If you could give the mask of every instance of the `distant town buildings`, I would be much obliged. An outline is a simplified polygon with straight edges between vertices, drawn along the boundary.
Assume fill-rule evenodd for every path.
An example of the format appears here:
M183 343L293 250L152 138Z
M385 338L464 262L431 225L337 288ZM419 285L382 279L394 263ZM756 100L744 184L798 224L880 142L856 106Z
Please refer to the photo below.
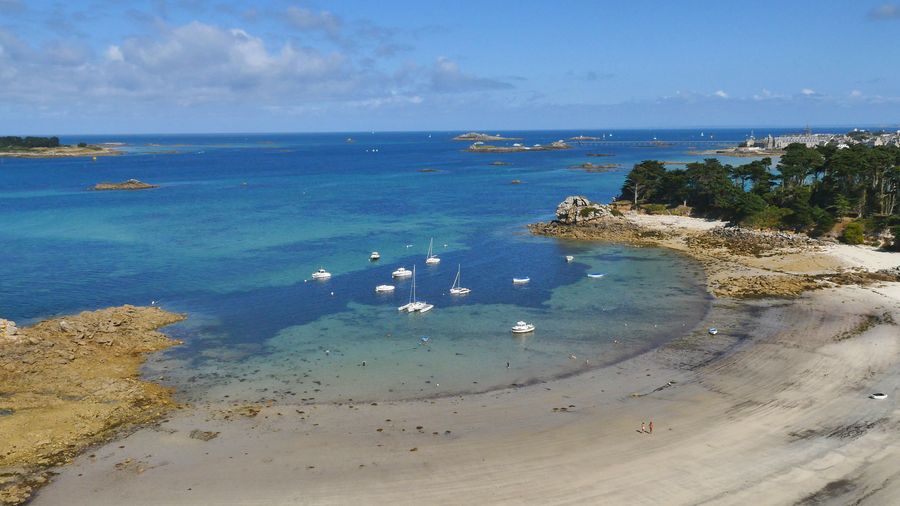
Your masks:
M845 134L827 133L813 133L807 128L803 133L775 136L770 134L763 139L756 139L752 133L742 148L749 151L760 150L781 150L794 143L799 143L809 147L823 146L830 143L835 145L839 149L844 149L855 144L863 144L871 147L880 146L900 146L900 131L892 132L872 132L856 129Z

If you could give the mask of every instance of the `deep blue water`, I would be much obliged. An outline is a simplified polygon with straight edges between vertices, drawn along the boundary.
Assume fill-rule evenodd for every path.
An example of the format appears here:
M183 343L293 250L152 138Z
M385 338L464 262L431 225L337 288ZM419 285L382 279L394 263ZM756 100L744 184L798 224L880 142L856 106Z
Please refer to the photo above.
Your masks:
M450 141L455 132L410 133L97 136L62 138L63 142L123 142L124 156L52 160L0 159L0 315L24 324L49 316L127 303L145 306L155 299L166 309L188 312L190 319L167 330L187 343L159 356L148 366L193 399L260 398L278 394L320 399L404 397L483 389L568 373L587 365L608 362L665 341L704 316L707 302L699 266L665 251L566 242L528 236L524 224L551 218L559 200L576 193L605 202L617 193L627 168L643 159L690 161L689 145L651 147L578 145L569 151L492 154L463 152L468 143ZM668 131L502 132L533 145L573 136L611 134L615 140L741 140L746 130ZM417 266L418 295L437 307L423 316L396 313L408 296L408 281L398 282L395 295L377 296L373 286L390 282L390 272L400 265ZM159 184L159 189L135 192L88 192L93 183L132 178ZM570 167L587 161L623 164L623 171L590 174ZM446 293L459 264L471 294L460 299ZM533 336L514 339L508 329L518 319L533 320L539 327ZM436 267L425 267L424 254L431 237L443 261ZM329 282L311 282L310 273L322 265L335 275ZM526 275L533 279L526 287L512 286L511 277ZM370 251L380 250L383 259L375 264L367 259ZM586 272L607 272L602 280L587 279ZM571 265L561 259L569 253L577 258ZM421 335L430 335L429 345L419 345ZM614 157L588 158L598 151ZM306 385L315 376L322 385Z

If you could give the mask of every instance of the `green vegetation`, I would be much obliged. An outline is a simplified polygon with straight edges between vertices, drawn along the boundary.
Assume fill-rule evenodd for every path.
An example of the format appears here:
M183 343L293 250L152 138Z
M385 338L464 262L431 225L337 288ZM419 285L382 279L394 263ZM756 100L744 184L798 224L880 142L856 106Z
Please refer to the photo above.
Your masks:
M844 229L841 235L841 241L846 243L856 245L864 243L864 228L862 223L858 222L850 222Z
M622 186L620 199L630 201L637 205L691 206L696 214L724 219L745 225L763 228L786 229L819 235L830 231L836 222L851 217L860 222L850 227L848 241L854 241L865 234L873 234L890 228L895 234L900 227L900 148L893 146L870 147L860 144L841 149L831 145L809 148L801 144L790 144L774 168L770 157L737 166L724 165L717 159L707 159L702 162L690 163L683 168L667 170L663 163L653 160L644 161L634 166Z
M7 150L38 148L54 148L60 146L59 137L29 137L6 136L0 138L0 150Z

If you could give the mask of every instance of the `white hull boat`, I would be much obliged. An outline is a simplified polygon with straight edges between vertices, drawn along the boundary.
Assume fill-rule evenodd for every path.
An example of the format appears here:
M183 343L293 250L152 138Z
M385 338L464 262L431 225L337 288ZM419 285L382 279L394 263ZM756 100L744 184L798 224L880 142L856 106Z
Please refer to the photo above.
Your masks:
M589 273L588 275L587 273L587 277L597 279L602 278L606 275L602 273Z
M513 284L526 284L530 282L530 278L528 277L523 277L521 278L513 278L513 281L512 279Z
M375 291L379 293L385 293L392 292L396 289L394 285L379 285L375 287Z
M321 268L312 274L312 279L321 280L329 279L332 276L330 272L328 272L323 268Z
M435 265L440 263L440 258L433 254L433 237L430 242L428 251L425 263L428 265Z
M567 263L569 263L573 261L574 260L574 256L568 255L565 258Z
M423 313L429 311L434 308L434 306L423 301L416 300L415 266L414 265L410 294L410 298L408 303L398 308L399 311L405 311L410 313L417 312Z
M536 329L534 324L527 323L523 321L518 321L511 329L511 333L527 333L532 332Z
M373 251L370 255L370 261L376 261L380 259L380 253L376 251Z
M468 288L463 287L460 285L461 269L461 264L458 268L458 272L450 289L450 294L455 295L464 295L469 293L472 291Z
M397 278L409 277L413 275L412 271L409 270L404 267L401 267L396 270L392 272L392 277Z

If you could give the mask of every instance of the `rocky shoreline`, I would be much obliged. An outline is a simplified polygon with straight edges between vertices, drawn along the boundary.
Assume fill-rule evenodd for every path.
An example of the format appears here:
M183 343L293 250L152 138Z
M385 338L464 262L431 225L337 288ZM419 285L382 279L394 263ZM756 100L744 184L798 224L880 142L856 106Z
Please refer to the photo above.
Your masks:
M180 343L155 330L161 327L183 320L185 316L164 311L156 307L137 307L128 305L47 320L25 328L16 328L13 322L4 319L0 335L0 439L4 443L0 451L0 505L25 503L36 489L48 482L49 468L66 463L90 446L112 439L121 432L158 420L175 407L168 389L140 379L139 369L146 355Z
M863 285L878 282L900 281L900 272L895 269L850 269L838 262L828 260L822 252L835 244L799 234L731 227L723 223L681 216L652 217L631 211L622 214L613 206L592 202L584 196L569 196L556 209L556 220L527 225L532 234L569 239L613 242L639 246L663 247L686 254L701 262L708 274L708 289L714 296L736 298L795 297L806 291L846 284Z
M114 149L109 147L92 145L86 146L63 146L51 148L30 148L18 150L0 151L0 157L19 158L58 158L81 157L113 156L123 154L120 150Z

